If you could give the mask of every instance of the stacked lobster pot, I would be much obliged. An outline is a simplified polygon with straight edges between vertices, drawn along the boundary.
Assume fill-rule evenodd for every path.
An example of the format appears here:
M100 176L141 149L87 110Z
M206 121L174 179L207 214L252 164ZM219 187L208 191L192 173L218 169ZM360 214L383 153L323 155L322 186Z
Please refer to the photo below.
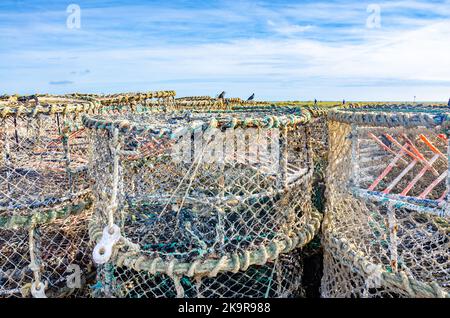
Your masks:
M312 164L309 126L310 116L296 109L280 109L276 111L222 112L189 112L95 116L84 116L83 123L89 129L94 151L90 161L96 207L90 226L90 237L96 245L93 252L94 261L99 265L94 297L293 297L301 292L302 267L294 250L307 244L320 228L321 215L314 210L310 199Z
M214 98L206 96L198 96L194 97L184 97L175 99L174 110L182 111L185 110L192 110L194 109L199 111L218 110L218 109L223 110L227 109L227 106L223 99L218 98Z
M328 113L330 142L327 194L327 211L323 226L325 255L322 288L322 297L449 297L450 286L449 235L449 189L450 181L448 173L448 109L441 107L380 106L338 110Z
M97 95L95 98L101 103L103 112L112 113L110 112L121 113L126 113L131 112L136 113L150 111L163 111L172 110L175 106L175 101L176 91L152 91L145 93L130 93L106 95Z
M174 110L192 110L194 109L198 111L221 110L231 110L235 107L246 107L265 106L269 106L273 104L271 102L259 101L245 101L239 98L214 98L207 96L194 96L190 97L183 97L175 99Z
M90 192L90 181L88 171L88 154L91 148L80 117L84 114L111 114L131 112L143 112L155 109L171 107L175 92L171 91L161 91L148 93L105 95L71 94L63 96L43 95L35 95L27 97L3 96L0 101L0 182L0 297L65 297L69 296L82 297L90 295L89 280L95 277L95 268L92 260L87 231L87 222L91 214L93 202Z
M83 285L92 269L87 236L87 219L91 213L92 199L89 193L87 178L87 161L85 157L86 140L79 131L69 131L67 123L80 122L81 114L94 112L98 106L96 102L86 99L80 100L49 96L33 97L9 98L0 103L0 297L43 297L48 296L59 297L71 295L84 296Z

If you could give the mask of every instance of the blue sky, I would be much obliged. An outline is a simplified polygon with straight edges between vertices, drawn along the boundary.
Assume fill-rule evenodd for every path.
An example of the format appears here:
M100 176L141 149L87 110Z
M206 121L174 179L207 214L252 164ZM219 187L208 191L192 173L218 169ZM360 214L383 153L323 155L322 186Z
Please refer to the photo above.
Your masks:
M194 95L215 95L224 89L231 96L246 98L254 92L258 99L275 100L340 100L412 100L416 95L418 100L447 100L450 96L450 0L434 1L368 1L232 0L166 1L74 0L70 1L40 0L1 0L0 5L0 93L13 94L87 92L107 93L127 91L143 91L165 89L176 90L179 96ZM66 21L70 14L65 11L72 2L81 8L81 29L68 29ZM371 13L366 11L369 4L376 4L380 7L381 28L367 28L366 22Z

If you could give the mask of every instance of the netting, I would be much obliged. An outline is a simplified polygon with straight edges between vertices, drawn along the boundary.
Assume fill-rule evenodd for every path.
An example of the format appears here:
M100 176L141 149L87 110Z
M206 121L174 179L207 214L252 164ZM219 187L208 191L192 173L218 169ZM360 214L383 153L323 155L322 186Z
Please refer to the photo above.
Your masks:
M280 297L295 296L301 289L301 263L292 251L310 241L318 229L321 217L311 205L312 154L309 129L310 114L294 109L281 109L277 111L257 112L216 112L204 113L192 112L84 117L84 124L91 129L93 189L97 204L90 230L91 238L97 243L93 258L102 265L96 290L99 295L121 297Z
M227 273L222 272L213 277L205 276L190 277L184 276L175 280L166 273L157 273L153 274L147 271L138 271L125 267L120 267L109 264L101 266L99 270L99 281L94 292L95 297L144 298L174 298L178 297L191 298L284 298L303 297L302 273L303 275L302 258L295 254L282 254L274 261L264 265L250 266L244 271L231 272Z
M450 284L448 193L448 141L446 127L447 115L442 107L401 107L392 109L377 107L334 111L329 114L329 134L330 138L329 169L327 179L327 212L323 227L325 252L322 297L448 297Z
M4 96L0 105L0 269L0 297L20 297L35 296L65 297L69 296L84 297L90 294L88 284L94 272L89 243L87 222L92 212L92 198L90 194L90 181L87 169L89 144L81 119L81 114L138 112L147 110L149 102L165 107L173 101L174 91L139 94L99 95L73 94L65 96L39 95L27 96Z
M64 278L69 275L68 269L79 270L83 273L81 280L85 279L90 270L91 261L87 246L87 221L92 203L89 193L87 178L87 159L83 156L87 141L79 135L79 131L68 132L64 123L81 121L80 114L95 111L96 103L84 100L71 100L53 97L39 98L33 96L29 98L19 98L20 102L10 99L0 107L0 274L0 297L26 297L33 293L35 297L43 296L44 292L52 296L70 295L75 292L82 293L80 286L73 288L68 287Z
M399 105L381 104L374 106L347 105L339 110L305 105L281 107L282 103L247 101L236 98L187 97L175 99L175 91L107 95L72 94L65 96L38 95L28 96L0 96L0 297L182 297L195 298L292 297L305 296L305 290L321 273L319 239L311 241L318 232L325 204L327 213L323 228L324 265L321 290L322 297L449 297L450 271L449 265L448 146L448 109L440 105ZM305 280L304 270L309 267L309 277ZM298 251L310 242L306 251Z

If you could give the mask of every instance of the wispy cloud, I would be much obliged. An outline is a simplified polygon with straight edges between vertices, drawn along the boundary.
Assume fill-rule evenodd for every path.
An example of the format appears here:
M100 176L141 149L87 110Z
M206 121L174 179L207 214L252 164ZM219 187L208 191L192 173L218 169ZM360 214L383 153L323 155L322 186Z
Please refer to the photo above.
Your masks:
M50 80L49 85L65 85L74 84L74 82L72 81L65 80L61 81L51 81Z
M91 73L92 72L88 69L84 70L78 71L73 71L69 73L72 75L77 75L81 76L86 75Z
M82 29L70 30L65 27L65 7L52 2L34 1L34 8L14 5L14 1L6 0L0 6L0 36L2 44L0 51L0 92L12 93L88 91L104 92L159 89L175 89L181 94L215 94L223 89L233 95L245 96L254 91L260 99L341 99L408 99L415 95L420 99L446 99L450 93L450 1L381 1L382 24L380 29L366 29L368 2L352 1L226 1L216 0L202 3L177 0L166 2L103 0L99 2L79 1L82 10ZM69 79L62 81L53 80L71 75Z
M266 21L270 27L271 27L273 31L282 35L289 36L295 35L312 29L314 27L311 25L303 25L305 26L300 25L285 23L276 23L271 20Z

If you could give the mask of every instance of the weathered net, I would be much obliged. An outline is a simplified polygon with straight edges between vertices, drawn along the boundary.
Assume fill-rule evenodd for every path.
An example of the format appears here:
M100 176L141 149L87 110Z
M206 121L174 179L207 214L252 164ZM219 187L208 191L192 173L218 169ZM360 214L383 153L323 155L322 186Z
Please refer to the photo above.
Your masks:
M312 107L303 107L304 110L310 112L312 117L311 124L311 143L314 167L313 182L313 192L312 196L314 205L319 211L323 213L325 209L326 198L325 195L326 184L325 179L326 170L328 165L328 148L329 150L328 137L327 112L331 110L331 108Z
M325 253L324 262L324 275L322 279L322 297L449 297L450 283L448 189L448 158L447 115L444 108L436 107L399 107L394 109L381 107L332 111L329 115L329 133L330 139L329 166L327 180L327 213L323 224Z
M303 270L301 257L293 253L280 255L277 259L264 265L256 265L250 266L244 271L220 273L213 277L205 276L190 277L184 276L177 280L165 273L158 273L152 274L148 271L138 271L125 267L120 267L109 264L99 267L99 282L94 290L94 297L144 298L174 298L178 297L191 298L283 298L301 297L304 295L302 281Z
M95 295L126 297L281 297L294 296L300 292L302 266L293 250L304 245L312 239L319 227L321 216L313 209L310 199L312 167L309 133L309 113L303 113L296 109L280 109L269 112L212 112L208 113L188 112L175 113L85 117L84 124L90 128L93 147L91 163L94 194L97 202L94 217L90 229L91 238L98 243L93 258L102 263Z
M313 107L305 105L294 105L292 106L285 106L281 109L288 109L292 112L300 112L309 113L310 119L308 124L309 128L309 138L311 145L312 160L314 169L313 178L313 188L312 199L315 206L320 212L323 212L326 198L324 194L325 188L325 173L328 162L328 139L327 112L334 108L328 107ZM276 104L268 102L241 101L242 103L232 105L229 111L236 114L244 112L263 112L268 113L272 112L276 113L280 108L277 104L289 104L286 102L278 102Z
M30 98L21 98L21 103L10 99L0 106L0 291L0 297L22 297L31 295L32 290L41 290L35 293L36 297L43 296L44 284L46 296L59 296L77 293L82 294L81 285L77 283L70 288L65 278L78 268L81 275L80 281L84 281L91 270L91 260L87 246L87 221L92 203L89 193L87 178L87 161L84 155L86 140L79 135L79 131L67 132L65 121L74 122L80 121L80 114L93 111L96 107L96 103L85 100L71 100L53 97L42 98L38 101L35 96Z
M147 110L149 105L157 104L159 108L171 106L175 93L171 91L133 94L101 95L73 94L65 96L41 95L4 97L0 106L1 131L0 138L0 297L44 296L42 293L32 293L33 288L38 289L46 284L45 295L51 297L86 296L90 294L88 285L94 271L87 232L88 220L92 212L92 198L90 194L87 153L89 148L86 132L81 122L81 114L138 112Z

